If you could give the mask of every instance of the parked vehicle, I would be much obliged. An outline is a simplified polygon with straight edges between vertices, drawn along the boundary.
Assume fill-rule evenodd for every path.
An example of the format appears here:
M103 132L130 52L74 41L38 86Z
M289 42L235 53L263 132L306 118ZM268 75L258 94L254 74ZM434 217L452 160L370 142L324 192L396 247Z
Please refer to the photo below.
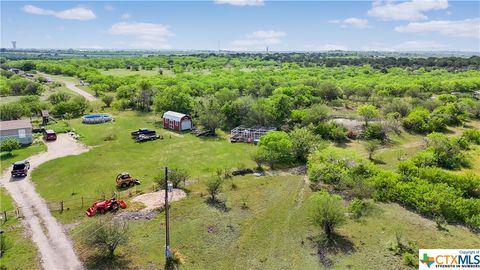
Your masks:
M43 133L47 130L43 127L36 127L32 129L32 133Z
M46 141L55 141L57 139L57 135L56 135L55 131L51 130L45 130L43 137Z
M117 188L125 188L129 186L139 185L140 184L140 180L137 179L130 176L128 172L124 172L119 174L116 176L116 184Z
M94 216L97 212L101 214L103 214L107 212L107 211L111 212L115 212L120 208L125 209L127 206L126 202L122 200L118 200L114 197L110 198L112 199L94 202L92 206L86 210L86 215L89 217Z
M138 136L135 139L136 142L142 142L147 141L156 140L162 137L159 136L154 134L150 135L142 134Z
M13 167L11 173L12 177L23 176L27 176L28 172L28 171L30 168L30 163L26 160L22 160L24 161L18 161L14 163L13 162Z
M137 131L131 132L132 138L136 138L141 135L156 135L156 132L157 131L146 128L141 128Z

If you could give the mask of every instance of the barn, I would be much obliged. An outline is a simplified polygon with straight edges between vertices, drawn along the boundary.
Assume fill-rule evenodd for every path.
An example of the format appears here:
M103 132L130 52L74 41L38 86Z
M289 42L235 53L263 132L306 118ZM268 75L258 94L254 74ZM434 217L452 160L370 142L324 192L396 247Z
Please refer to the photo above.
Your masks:
M178 131L191 130L192 128L192 121L191 117L185 114L180 113L171 111L168 111L163 114L163 127L167 129L170 129Z
M0 140L13 139L18 140L22 144L31 144L33 140L32 131L32 126L29 120L14 120L10 121L0 121Z

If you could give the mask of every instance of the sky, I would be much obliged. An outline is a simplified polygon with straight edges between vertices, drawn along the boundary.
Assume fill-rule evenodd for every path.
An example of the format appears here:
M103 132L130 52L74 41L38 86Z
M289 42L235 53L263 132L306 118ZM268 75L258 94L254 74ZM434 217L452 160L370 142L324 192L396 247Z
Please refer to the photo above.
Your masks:
M255 0L161 1L5 1L1 0L1 48L12 48L11 41L15 40L18 48L61 48L116 49L193 50L215 50L264 51L268 45L270 51L325 51L329 50L394 51L467 51L480 52L480 1L417 0L397 1L388 0L360 1L279 1Z

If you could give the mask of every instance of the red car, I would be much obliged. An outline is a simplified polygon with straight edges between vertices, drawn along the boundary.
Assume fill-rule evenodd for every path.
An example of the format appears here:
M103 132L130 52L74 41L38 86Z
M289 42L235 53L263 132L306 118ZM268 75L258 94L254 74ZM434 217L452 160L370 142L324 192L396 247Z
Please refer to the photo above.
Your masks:
M57 139L57 135L56 135L55 131L51 130L45 130L44 135L45 136L43 136L46 141L50 141L54 140L53 141Z

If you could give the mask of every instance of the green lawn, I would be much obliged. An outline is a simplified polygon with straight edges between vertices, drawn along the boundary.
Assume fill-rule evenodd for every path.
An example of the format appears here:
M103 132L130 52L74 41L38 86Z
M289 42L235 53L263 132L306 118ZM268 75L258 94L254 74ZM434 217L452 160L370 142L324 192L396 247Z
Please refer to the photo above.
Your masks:
M40 264L35 245L31 242L30 237L26 232L19 219L15 218L14 206L12 200L3 187L0 187L0 213L2 213L2 218L0 221L0 227L4 232L5 240L7 249L0 259L0 269L40 269ZM3 220L3 211L7 211L7 221Z
M40 152L46 151L46 145L42 142L38 142L40 143L35 143L29 146L26 146L19 149L13 151L11 155L9 153L5 152L1 152L0 155L1 162L0 165L0 171L4 172L3 171L7 168L10 167L12 163L19 160L23 160L30 156Z
M79 119L71 120L71 124L82 137L83 142L94 147L87 153L77 156L71 156L47 162L41 166L32 173L33 181L37 186L37 190L49 202L77 200L83 197L93 199L98 198L104 192L108 197L116 190L114 181L115 175L126 170L143 182L138 188L147 191L151 191L154 178L165 166L183 168L190 172L194 180L213 175L218 168L253 167L255 163L250 159L255 147L247 144L230 144L226 138L198 138L190 134L178 134L156 127L159 134L163 135L165 139L136 144L129 133L143 127L155 128L155 118L148 114L141 114L133 112L125 112L115 116L115 122L97 125L83 125ZM62 221L68 223L84 215L84 210L72 203L69 212L57 216ZM115 135L117 140L109 141L103 141L107 135Z

